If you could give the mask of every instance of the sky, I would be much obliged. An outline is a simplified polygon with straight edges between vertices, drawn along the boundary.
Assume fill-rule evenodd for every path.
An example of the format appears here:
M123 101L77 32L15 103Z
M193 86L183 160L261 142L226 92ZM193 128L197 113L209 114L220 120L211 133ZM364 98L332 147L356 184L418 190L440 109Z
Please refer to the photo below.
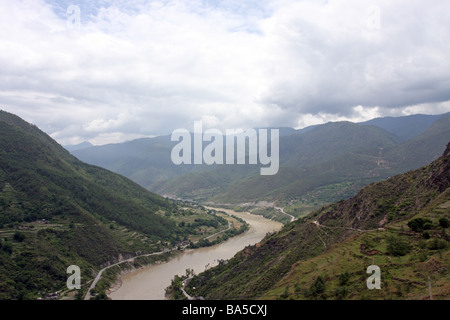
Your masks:
M76 144L85 141L98 145L167 134L178 128L192 130L194 121L202 121L204 128L228 129L258 127L289 127L298 128L330 121L362 121L381 116L399 116L419 113L440 114L450 111L450 0L328 0L216 0L154 0L57 1L53 0L0 0L0 109L14 113L39 127L63 145Z

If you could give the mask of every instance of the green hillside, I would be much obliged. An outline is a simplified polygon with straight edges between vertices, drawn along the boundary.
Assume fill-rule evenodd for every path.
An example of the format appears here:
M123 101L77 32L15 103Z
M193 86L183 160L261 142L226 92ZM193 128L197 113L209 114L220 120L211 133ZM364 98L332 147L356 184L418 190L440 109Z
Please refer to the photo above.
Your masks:
M0 158L0 178L2 183L10 185L13 191L8 203L3 203L2 214L0 224L4 225L15 222L31 221L37 219L49 218L53 216L80 209L90 212L96 218L103 218L116 221L128 227L159 237L166 237L169 232L175 225L160 215L154 214L161 209L171 210L173 206L163 198L147 191L130 180L101 168L87 165L77 160L38 129L25 123L21 123L11 115L3 114L0 124L1 141Z
M324 207L301 219L287 225L280 231L267 237L257 245L250 246L238 253L231 259L195 277L189 284L187 291L191 296L200 296L209 299L429 299L429 286L432 286L433 299L450 299L450 274L448 268L450 261L448 226L450 218L450 143L444 154L429 165L365 187L353 197ZM366 287L367 269L372 264L381 268L381 290L370 290Z
M124 258L169 248L184 240L190 240L200 234L212 234L227 227L228 223L224 218L195 206L171 201L150 192L127 178L98 167L86 164L78 160L42 131L12 114L0 111L0 299L32 299L53 291L64 290L67 278L66 270L69 265L79 265L82 271L83 286L82 291L86 290L89 282L100 268Z

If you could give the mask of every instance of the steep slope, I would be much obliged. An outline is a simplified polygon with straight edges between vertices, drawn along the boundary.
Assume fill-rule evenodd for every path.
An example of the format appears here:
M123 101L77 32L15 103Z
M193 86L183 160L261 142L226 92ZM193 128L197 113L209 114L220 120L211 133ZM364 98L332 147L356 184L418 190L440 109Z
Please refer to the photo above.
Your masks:
M23 221L38 214L42 215L35 218L47 218L61 211L61 202L70 208L78 206L92 213L97 218L101 217L116 221L126 226L159 236L165 236L167 229L173 228L168 220L154 213L161 209L171 210L170 204L164 199L147 191L130 180L97 167L90 166L79 161L44 133L35 127L29 125L13 115L2 113L1 123L1 153L0 162L2 183L10 185L17 194L21 194L27 198L23 201L28 207L22 208L20 215L14 212L15 207L9 207L3 210L1 224L5 224L17 221ZM46 211L39 207L39 202L46 202Z
M174 201L170 201L150 192L127 178L98 167L86 164L78 160L41 130L12 114L0 110L0 299L31 299L53 291L64 289L68 275L65 270L71 265L77 265L82 269L83 293L87 288L88 282L101 267L126 257L135 256L137 252L146 253L159 251L189 237L194 228L182 226L176 218L181 216L182 220L194 219L196 213L188 212L193 218L184 217L187 211ZM198 213L204 221L217 220L217 226L225 227L228 223L214 216Z
M248 247L226 262L195 277L189 284L189 294L210 299L254 299L258 298L333 299L391 298L395 299L426 298L428 294L427 276L432 277L435 297L448 299L450 295L448 264L450 264L448 225L450 214L450 143L443 155L429 165L364 187L356 196L327 206L298 221L288 224L278 233L268 236L259 244ZM368 291L365 280L370 276L365 273L368 266L377 263L382 269L382 286L385 290ZM422 227L411 230L410 226L419 222ZM426 220L413 220L419 218Z

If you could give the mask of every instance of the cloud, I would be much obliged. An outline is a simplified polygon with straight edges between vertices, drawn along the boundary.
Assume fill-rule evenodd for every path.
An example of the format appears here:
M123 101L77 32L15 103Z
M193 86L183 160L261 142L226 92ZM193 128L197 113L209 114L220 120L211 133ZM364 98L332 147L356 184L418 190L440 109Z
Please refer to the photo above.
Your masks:
M325 4L317 2L303 1L291 3L274 14L267 27L269 34L275 39L271 43L278 43L278 52L274 56L282 61L271 87L263 101L306 113L316 114L322 112L344 115L350 114L354 106L363 105L368 107L401 108L417 104L446 101L450 99L449 82L450 60L443 58L450 52L447 44L450 36L449 31L448 13L442 13L444 4L429 6L417 1L403 2L379 2L379 28L371 29L365 24L371 17L367 13L367 3L359 1L335 1ZM447 25L446 32L442 25Z
M203 119L207 125L221 129L246 127L287 126L299 127L331 120L366 120L374 116L408 114L416 110L426 113L450 112L450 48L450 4L444 0L427 3L419 0L377 1L343 0L325 1L230 1L144 1L78 1L80 15L75 11L66 12L71 1L0 0L0 106L35 123L62 143L76 143L86 140L100 144L138 137L166 134L177 128L191 128L194 121Z

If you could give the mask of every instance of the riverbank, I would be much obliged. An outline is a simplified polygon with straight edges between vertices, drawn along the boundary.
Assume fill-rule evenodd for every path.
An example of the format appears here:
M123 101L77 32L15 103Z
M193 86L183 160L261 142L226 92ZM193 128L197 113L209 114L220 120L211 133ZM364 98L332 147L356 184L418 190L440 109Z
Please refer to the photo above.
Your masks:
M150 265L150 264L145 264L147 265L142 265L138 267L134 266L134 265L129 267L129 268L122 269L118 275L117 274L116 279L110 287L106 292L107 299L111 299L111 294L116 291L120 289L122 285L122 278L127 275L142 270ZM151 265L157 265L162 264L168 262L163 260L158 260L151 264ZM174 254L176 254L175 251Z
M237 252L245 248L246 246L255 244L262 240L267 233L276 231L283 227L281 223L263 218L264 217L251 214L247 212L237 212L227 209L207 207L211 209L223 211L228 214L241 218L249 224L250 228L242 234L231 238L224 242L210 247L206 247L183 252L168 261L168 262L156 265L146 266L134 272L127 273L120 277L121 286L117 281L108 296L114 300L165 300L165 290L170 284L175 275L180 275L185 274L186 269L191 269L198 274L206 269L214 266L222 260L228 260Z
M109 293L120 288L122 276L139 270L149 265L155 265L165 263L179 253L179 251L175 249L170 250L166 250L159 252L145 254L137 256L115 263L104 268L99 271L96 277L93 281L84 298L84 300L89 300L99 294L102 299L109 298Z
M100 270L92 281L90 286L84 296L84 300L89 300L93 298L100 299L104 299L109 298L109 293L119 290L122 277L130 273L135 272L144 267L149 265L158 264L166 261L167 257L159 258L157 256L166 255L175 255L185 251L202 247L207 247L222 243L232 237L246 231L248 227L244 220L224 212L216 211L215 208L202 208L205 210L212 211L216 214L224 217L228 222L226 229L202 237L194 242L190 239L176 245L172 248L166 248L160 252L148 253L125 259L107 266Z

